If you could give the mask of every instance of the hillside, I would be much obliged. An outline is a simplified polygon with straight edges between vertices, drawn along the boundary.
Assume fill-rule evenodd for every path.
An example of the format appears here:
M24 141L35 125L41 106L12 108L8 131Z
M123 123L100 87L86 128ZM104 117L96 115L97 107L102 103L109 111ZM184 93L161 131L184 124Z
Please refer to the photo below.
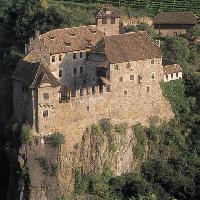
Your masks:
M76 5L78 5L74 3L80 3L83 5L82 6L94 3L100 4L108 2L110 2L115 6L120 7L118 8L126 7L127 12L133 15L138 15L138 10L143 10L143 14L147 13L146 14L152 17L156 15L158 13L156 12L165 11L190 11L194 12L197 16L200 16L200 1L196 0L131 0L133 1L127 0L122 0L118 1L114 0L107 1L101 0L89 0L83 1L79 0L76 0L72 1L64 1L62 2L70 3Z

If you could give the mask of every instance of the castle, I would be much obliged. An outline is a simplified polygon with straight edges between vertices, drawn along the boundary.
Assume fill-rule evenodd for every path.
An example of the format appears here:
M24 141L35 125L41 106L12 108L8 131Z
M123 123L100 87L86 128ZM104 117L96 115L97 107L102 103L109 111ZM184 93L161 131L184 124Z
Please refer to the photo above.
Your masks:
M41 35L37 32L35 38L31 38L28 45L25 46L25 50L26 56L19 64L13 76L13 95L14 115L16 120L21 123L28 121L32 126L35 135L41 136L58 131L64 133L67 139L67 144L74 144L80 139L85 128L96 122L102 118L111 118L114 122L125 121L131 124L138 122L146 123L151 116L159 116L160 118L168 120L174 116L168 101L163 97L159 82L163 79L164 75L162 61L162 55L159 47L146 32L136 32L124 34L120 34L120 15L111 4L104 4L96 17L96 25L84 26L60 29L53 30Z

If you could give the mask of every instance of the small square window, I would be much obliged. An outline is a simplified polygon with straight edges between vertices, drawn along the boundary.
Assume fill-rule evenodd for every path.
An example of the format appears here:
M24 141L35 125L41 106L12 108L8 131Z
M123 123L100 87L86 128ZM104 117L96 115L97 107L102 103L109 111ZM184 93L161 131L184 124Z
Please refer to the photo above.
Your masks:
M44 110L46 111L43 111L43 117L46 118L48 117L48 110Z
M153 58L151 61L151 64L154 64L155 62Z
M111 18L111 24L115 24L115 18Z
M73 53L73 59L76 59L76 53Z
M128 90L124 91L124 95L127 95L127 91Z
M146 92L149 92L150 90L150 88L148 86Z
M83 67L80 67L80 74L83 74Z
M43 100L49 100L49 93L43 93Z
M59 72L59 77L62 77L62 69L60 69Z
M62 61L62 55L59 55L59 61Z
M119 82L123 82L123 77L119 77Z
M107 24L107 18L103 18L102 20L102 24Z
M126 67L128 68L126 69L130 69L131 66L129 62Z
M130 80L134 80L134 75L130 75Z
M80 58L83 58L83 52L80 52Z
M73 72L75 75L77 71L76 68L73 68Z
M55 56L52 56L52 62L55 62Z

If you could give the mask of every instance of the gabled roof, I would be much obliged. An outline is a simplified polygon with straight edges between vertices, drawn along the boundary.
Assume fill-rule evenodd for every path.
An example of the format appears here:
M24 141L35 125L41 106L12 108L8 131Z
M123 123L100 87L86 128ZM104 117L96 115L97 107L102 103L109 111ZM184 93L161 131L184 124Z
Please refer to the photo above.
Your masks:
M150 59L157 58L161 58L162 56L160 48L159 48L149 36L146 32L140 31L142 32L134 32L125 34L121 34L109 36L107 36L102 40L100 41L101 45L100 46L104 49L100 52L104 51L107 59L110 63L119 63L133 61ZM99 46L97 45L98 46L97 51L98 53L99 51Z
M186 11L184 12L164 12L158 13L154 18L154 22L152 23L157 24L196 24L197 22L197 18L198 20L197 16L195 16L192 12Z
M169 65L163 66L164 75L176 73L182 72L182 69L180 65L178 64L171 64L173 65Z
M120 14L118 12L113 6L112 4L106 3L107 4L103 4L103 5L96 17L97 18L120 18Z
M51 72L45 67L44 63L41 62L37 73L35 78L33 82L32 83L31 88L37 88L39 87L41 83L50 83L52 87L57 87L61 85Z
M37 51L38 50L34 50L28 54L18 65L12 77L12 79L19 81L23 83L32 88L36 88L39 87L42 82L47 82L51 84L53 86L51 87L56 87L60 85L60 84L56 78L54 76L48 69L48 65L44 60L39 54Z
M94 45L102 38L104 34L101 30L97 29L96 25L92 25L88 26L84 26L68 28L58 29L53 30L39 36L39 40L43 41L42 42L41 45L44 45L49 48L49 52L51 55L56 54L65 53L84 50L89 49ZM34 46L34 42L33 40L33 44Z

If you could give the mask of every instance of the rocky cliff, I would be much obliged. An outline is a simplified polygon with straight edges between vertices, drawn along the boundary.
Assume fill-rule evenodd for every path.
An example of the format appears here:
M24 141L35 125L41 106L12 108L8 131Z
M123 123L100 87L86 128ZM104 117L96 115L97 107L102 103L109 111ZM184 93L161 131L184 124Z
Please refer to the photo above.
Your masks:
M63 146L58 148L53 148L42 139L36 137L32 144L21 149L19 159L21 168L26 171L26 177L28 177L28 185L26 181L24 181L21 186L21 199L28 199L33 200L44 199L53 200L57 198L61 195L68 196L73 193L74 189L75 171L80 168L83 173L88 174L95 171L102 173L105 163L109 163L111 169L115 175L119 175L125 172L139 170L141 164L148 156L149 152L156 149L152 148L148 145L146 135L142 140L142 146L140 146L140 155L136 151L136 146L140 143L141 139L137 138L137 134L134 133L133 127L125 123L121 123L112 125L110 121L105 119L101 123L95 124L85 130L81 141L73 146L73 148L68 149ZM143 153L141 157L141 148L143 148ZM69 199L76 199L73 195Z

